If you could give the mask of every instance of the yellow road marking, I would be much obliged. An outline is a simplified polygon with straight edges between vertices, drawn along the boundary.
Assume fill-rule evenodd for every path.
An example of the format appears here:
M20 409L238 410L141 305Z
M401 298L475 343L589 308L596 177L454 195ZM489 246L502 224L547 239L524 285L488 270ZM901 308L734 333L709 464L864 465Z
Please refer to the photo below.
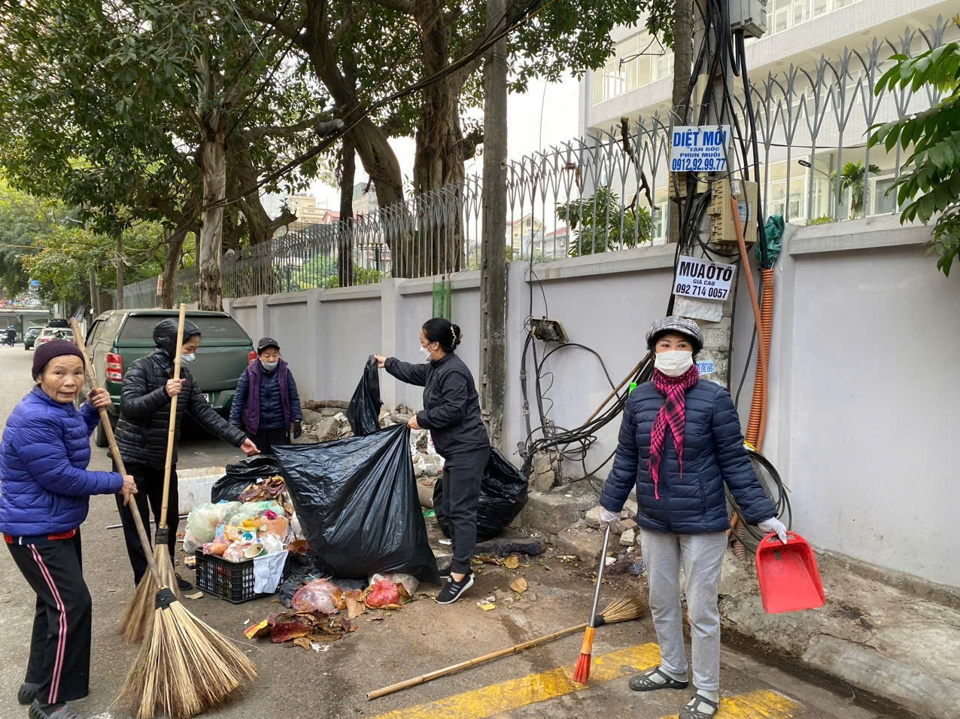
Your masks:
M718 712L714 715L714 719L790 719L801 706L783 695L767 690L759 690L743 694L722 698ZM678 715L674 714L660 719L678 719Z
M478 719L572 693L652 667L659 663L659 648L657 644L651 643L616 651L593 658L590 681L587 686L571 681L575 664L484 687L440 700L382 714L377 719ZM781 719L778 715L769 719Z

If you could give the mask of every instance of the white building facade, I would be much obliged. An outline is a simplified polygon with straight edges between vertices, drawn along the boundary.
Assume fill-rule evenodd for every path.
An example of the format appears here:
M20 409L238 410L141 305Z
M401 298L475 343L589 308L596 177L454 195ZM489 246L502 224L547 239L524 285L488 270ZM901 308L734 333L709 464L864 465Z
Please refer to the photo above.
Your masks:
M765 37L746 41L746 60L752 87L751 109L757 121L762 170L760 176L765 215L782 214L792 223L815 224L890 213L898 210L895 195L885 193L895 180L904 157L866 146L869 127L930 106L937 98L928 93L876 96L872 90L895 53L916 54L960 35L953 18L960 10L960 1L951 0L768 0L768 28ZM580 134L585 137L603 138L626 117L634 124L670 128L673 57L641 26L616 29L612 36L616 51L603 68L587 74L580 84ZM664 238L667 191L665 168L655 168L651 184L655 185L653 234L655 239ZM737 77L740 117L746 117L743 89Z

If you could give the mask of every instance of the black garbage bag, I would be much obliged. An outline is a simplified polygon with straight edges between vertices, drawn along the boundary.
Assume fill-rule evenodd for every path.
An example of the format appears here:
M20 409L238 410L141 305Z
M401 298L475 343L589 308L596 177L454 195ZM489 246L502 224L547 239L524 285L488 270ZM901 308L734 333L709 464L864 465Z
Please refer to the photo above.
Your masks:
M409 444L409 430L403 426L394 426L366 436L343 439L322 444L281 446L275 448L299 520L318 566L334 577L365 579L375 573L406 572L427 583L439 584L439 575L419 503Z
M510 463L498 449L492 449L481 483L477 522L477 542L486 541L500 535L518 515L525 505L528 497L528 482L521 472ZM448 521L443 512L442 482L438 480L434 488L433 501L436 518L441 529L446 536L450 536Z
M261 479L265 479L282 473L282 468L277 458L271 455L259 454L247 458L226 467L226 474L215 483L211 490L211 502L216 503L222 501L239 501L240 494L251 484Z
M365 436L376 432L380 429L379 416L382 404L380 396L378 369L376 359L371 355L366 363L361 380L356 389L349 404L347 416L351 429L355 436Z

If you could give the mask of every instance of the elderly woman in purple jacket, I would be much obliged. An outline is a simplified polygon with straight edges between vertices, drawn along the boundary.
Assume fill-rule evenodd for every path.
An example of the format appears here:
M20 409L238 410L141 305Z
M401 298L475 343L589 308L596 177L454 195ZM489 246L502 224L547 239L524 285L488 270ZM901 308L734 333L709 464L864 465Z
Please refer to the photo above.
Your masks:
M90 455L89 437L99 421L98 408L110 406L111 398L102 388L90 391L89 400L78 410L74 404L85 380L83 356L73 342L61 340L42 345L34 356L33 373L37 386L19 403L8 418L0 446L0 529L13 559L38 598L25 681L17 695L19 703L30 706L31 719L76 719L79 715L65 702L85 697L88 693L91 633L91 599L82 575L79 527L86 518L90 495L120 493L128 496L137 492L132 476L86 470Z
M260 450L272 454L273 445L288 444L290 431L296 439L302 435L302 411L296 383L287 363L281 358L279 342L266 336L260 340L257 347L258 359L252 362L240 377L232 405L230 419L231 424L246 431Z

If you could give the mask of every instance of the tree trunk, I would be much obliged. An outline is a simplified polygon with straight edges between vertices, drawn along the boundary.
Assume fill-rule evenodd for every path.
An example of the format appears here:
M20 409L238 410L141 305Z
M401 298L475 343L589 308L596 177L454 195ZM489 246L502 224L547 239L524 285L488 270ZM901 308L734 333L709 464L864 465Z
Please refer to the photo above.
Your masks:
M223 206L208 207L212 203L224 200L226 179L225 142L226 119L217 109L204 114L201 150L201 170L204 208L201 215L201 228L198 247L199 269L198 303L201 310L222 311L222 252Z
M354 263L353 222L353 188L356 172L355 151L349 139L344 137L341 152L340 200L339 210L340 214L340 222L338 228L338 287L344 287L352 286L354 282Z
M672 104L675 115L673 121L675 125L686 125L689 110L687 103L687 94L692 68L693 42L693 0L674 0L674 72L672 92ZM675 243L680 241L680 211L677 202L672 201L667 204L670 215L670 241ZM677 182L686 182L682 178L678 177ZM670 182L670 187L674 188L674 183Z
M183 227L168 238L165 247L165 256L162 283L161 306L166 309L173 309L174 305L175 279L176 272L179 266L183 244L190 227Z
M458 72L424 88L422 112L416 135L414 171L414 189L418 196L428 195L432 191L462 183L465 177L465 160L474 155L479 136L470 142L463 137L459 107L459 99L462 75ZM445 199L443 208L421 219L418 229L419 241L413 252L413 274L426 276L462 270L464 256L462 217L460 210L461 197L458 193ZM450 23L436 21L442 15L445 2L415 2L414 16L422 31L423 76L428 77L443 71L450 63ZM454 204L446 208L447 201Z

